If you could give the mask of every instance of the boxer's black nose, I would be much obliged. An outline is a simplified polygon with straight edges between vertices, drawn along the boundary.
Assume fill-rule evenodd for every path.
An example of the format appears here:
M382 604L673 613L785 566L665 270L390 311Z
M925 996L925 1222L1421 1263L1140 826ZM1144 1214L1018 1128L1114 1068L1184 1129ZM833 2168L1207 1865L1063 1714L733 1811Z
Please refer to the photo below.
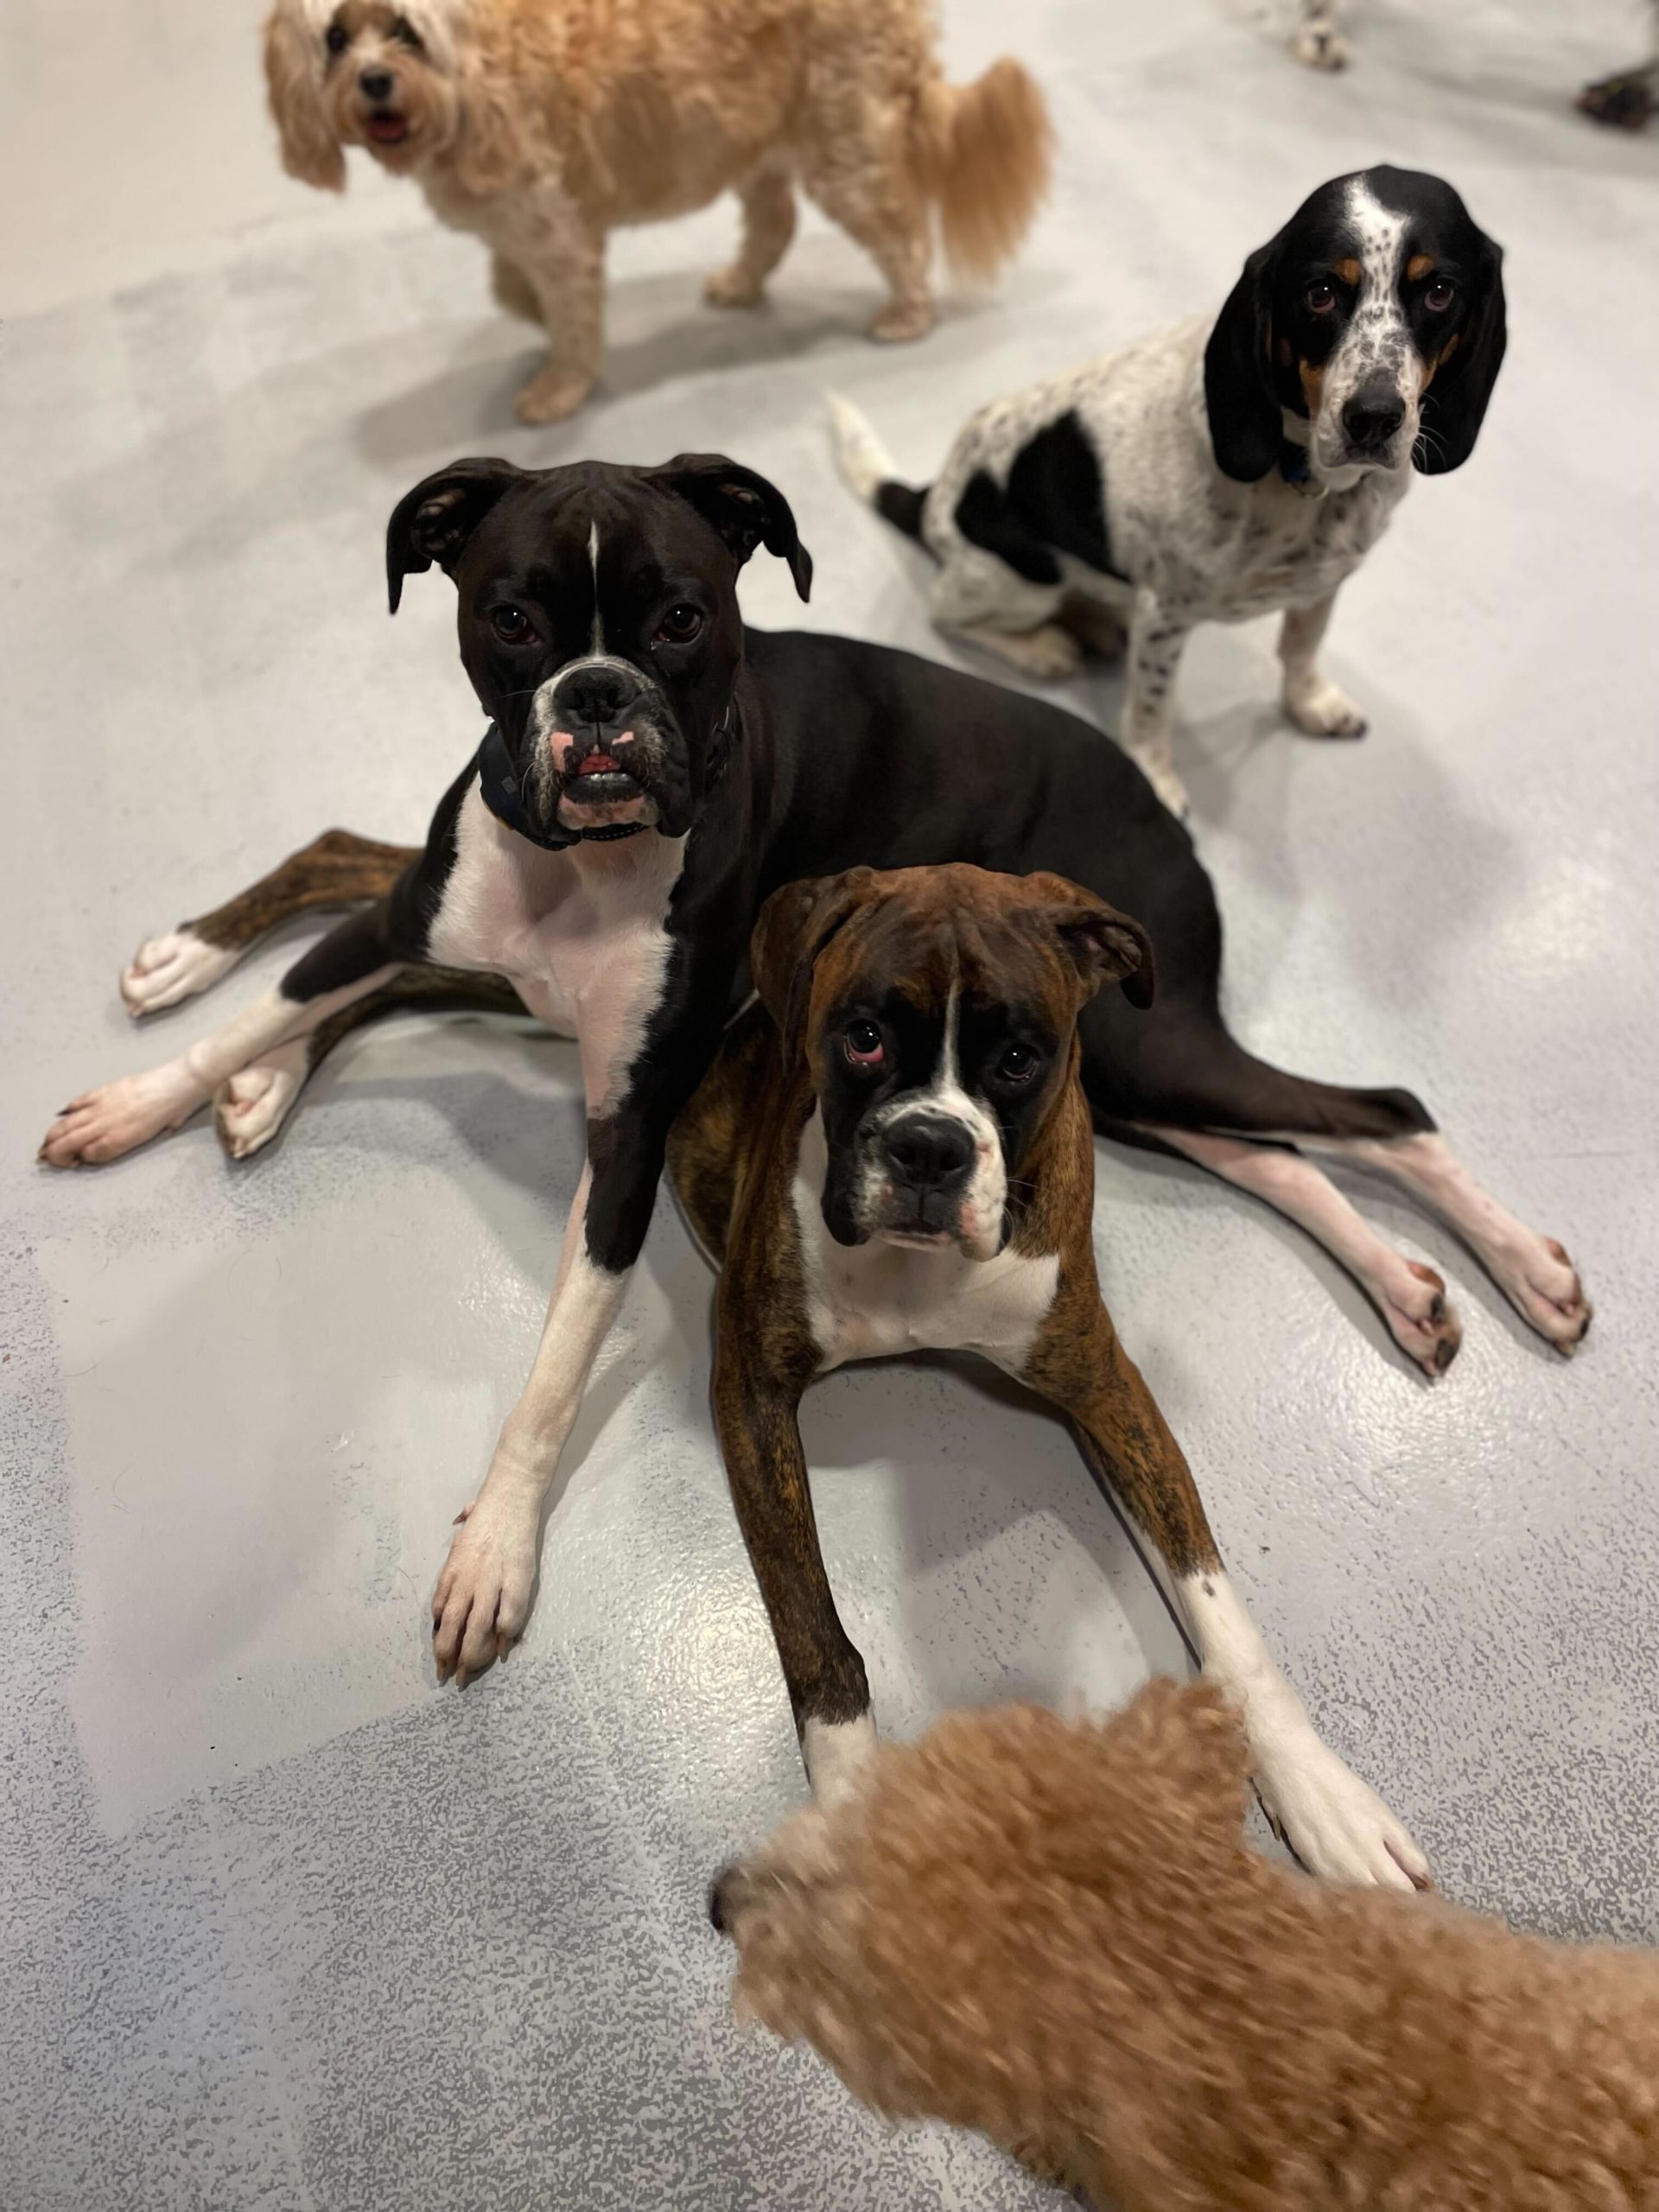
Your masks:
M395 79L391 72L385 68L368 68L362 71L359 77L359 87L365 97L372 101L384 102L390 99L395 89Z
M972 1135L961 1122L938 1115L918 1111L892 1123L884 1135L883 1146L890 1168L898 1179L918 1192L942 1191L962 1182L973 1165L976 1147Z
M1343 406L1341 418L1344 433L1352 450L1372 454L1384 449L1405 421L1405 403L1391 382L1379 379L1360 385Z
M555 696L555 709L562 725L573 728L582 724L601 725L615 721L639 698L640 685L627 672L606 663L575 670L561 683Z

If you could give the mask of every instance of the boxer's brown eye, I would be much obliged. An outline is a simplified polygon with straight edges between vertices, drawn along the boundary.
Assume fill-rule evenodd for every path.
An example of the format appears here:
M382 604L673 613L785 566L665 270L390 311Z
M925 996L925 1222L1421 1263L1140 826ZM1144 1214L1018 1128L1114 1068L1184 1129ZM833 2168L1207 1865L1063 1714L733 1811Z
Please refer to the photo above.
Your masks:
M1030 1047L1017 1044L1007 1046L998 1063L997 1072L1003 1080L1015 1084L1027 1082L1035 1073L1039 1065L1039 1055Z
M1305 303L1309 312L1317 316L1327 315L1334 311L1338 303L1338 294L1335 286L1325 280L1319 280L1308 285L1305 294Z
M1456 297L1456 287L1451 281L1442 277L1434 279L1427 287L1423 296L1423 303L1427 310L1436 315L1445 314L1451 307Z
M849 1061L855 1066L869 1069L880 1066L885 1059L885 1047L881 1032L875 1023L868 1020L856 1020L848 1026L843 1035L844 1049Z
M488 618L493 632L501 642L511 646L523 645L534 635L533 626L523 611L516 607L504 604L491 608Z
M688 604L676 604L660 620L657 633L657 641L671 645L687 645L698 635L702 626L702 617L698 609Z

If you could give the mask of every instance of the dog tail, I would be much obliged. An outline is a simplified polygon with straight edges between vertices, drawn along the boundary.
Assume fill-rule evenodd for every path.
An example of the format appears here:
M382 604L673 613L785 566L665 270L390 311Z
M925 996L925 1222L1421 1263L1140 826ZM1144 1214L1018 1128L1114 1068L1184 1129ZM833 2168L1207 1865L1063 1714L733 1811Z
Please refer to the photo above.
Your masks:
M906 536L922 542L922 516L928 487L917 488L903 483L893 474L894 465L867 416L846 397L832 391L827 395L836 458L843 478L858 498L869 505Z
M1052 133L1044 94L1022 64L1003 57L969 86L953 86L937 79L924 87L919 111L920 162L925 186L938 204L944 251L954 272L972 282L992 278L1020 245L1049 186Z

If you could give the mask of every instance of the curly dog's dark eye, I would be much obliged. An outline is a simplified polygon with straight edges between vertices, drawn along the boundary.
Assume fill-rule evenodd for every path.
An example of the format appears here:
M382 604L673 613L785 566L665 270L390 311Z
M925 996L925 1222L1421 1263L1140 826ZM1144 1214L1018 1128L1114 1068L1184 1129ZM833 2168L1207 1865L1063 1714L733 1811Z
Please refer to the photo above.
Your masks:
M344 27L337 22L329 24L324 35L324 41L327 51L332 55L337 55L344 52L350 43L349 36Z
M423 42L420 35L405 18L400 16L395 18L391 27L393 35L406 46L416 52L423 50Z

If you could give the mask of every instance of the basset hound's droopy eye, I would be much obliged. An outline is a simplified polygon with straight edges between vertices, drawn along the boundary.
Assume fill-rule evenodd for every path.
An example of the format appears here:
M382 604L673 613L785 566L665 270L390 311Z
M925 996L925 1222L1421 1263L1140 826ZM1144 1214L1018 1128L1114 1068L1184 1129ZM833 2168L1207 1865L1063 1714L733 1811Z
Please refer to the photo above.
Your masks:
M1423 305L1428 312L1437 315L1444 314L1452 307L1457 296L1457 288L1450 279L1443 276L1435 276L1427 285L1423 295Z
M1318 317L1332 314L1338 307L1338 296L1336 286L1328 280L1321 279L1312 283L1306 288L1304 302L1309 312Z

